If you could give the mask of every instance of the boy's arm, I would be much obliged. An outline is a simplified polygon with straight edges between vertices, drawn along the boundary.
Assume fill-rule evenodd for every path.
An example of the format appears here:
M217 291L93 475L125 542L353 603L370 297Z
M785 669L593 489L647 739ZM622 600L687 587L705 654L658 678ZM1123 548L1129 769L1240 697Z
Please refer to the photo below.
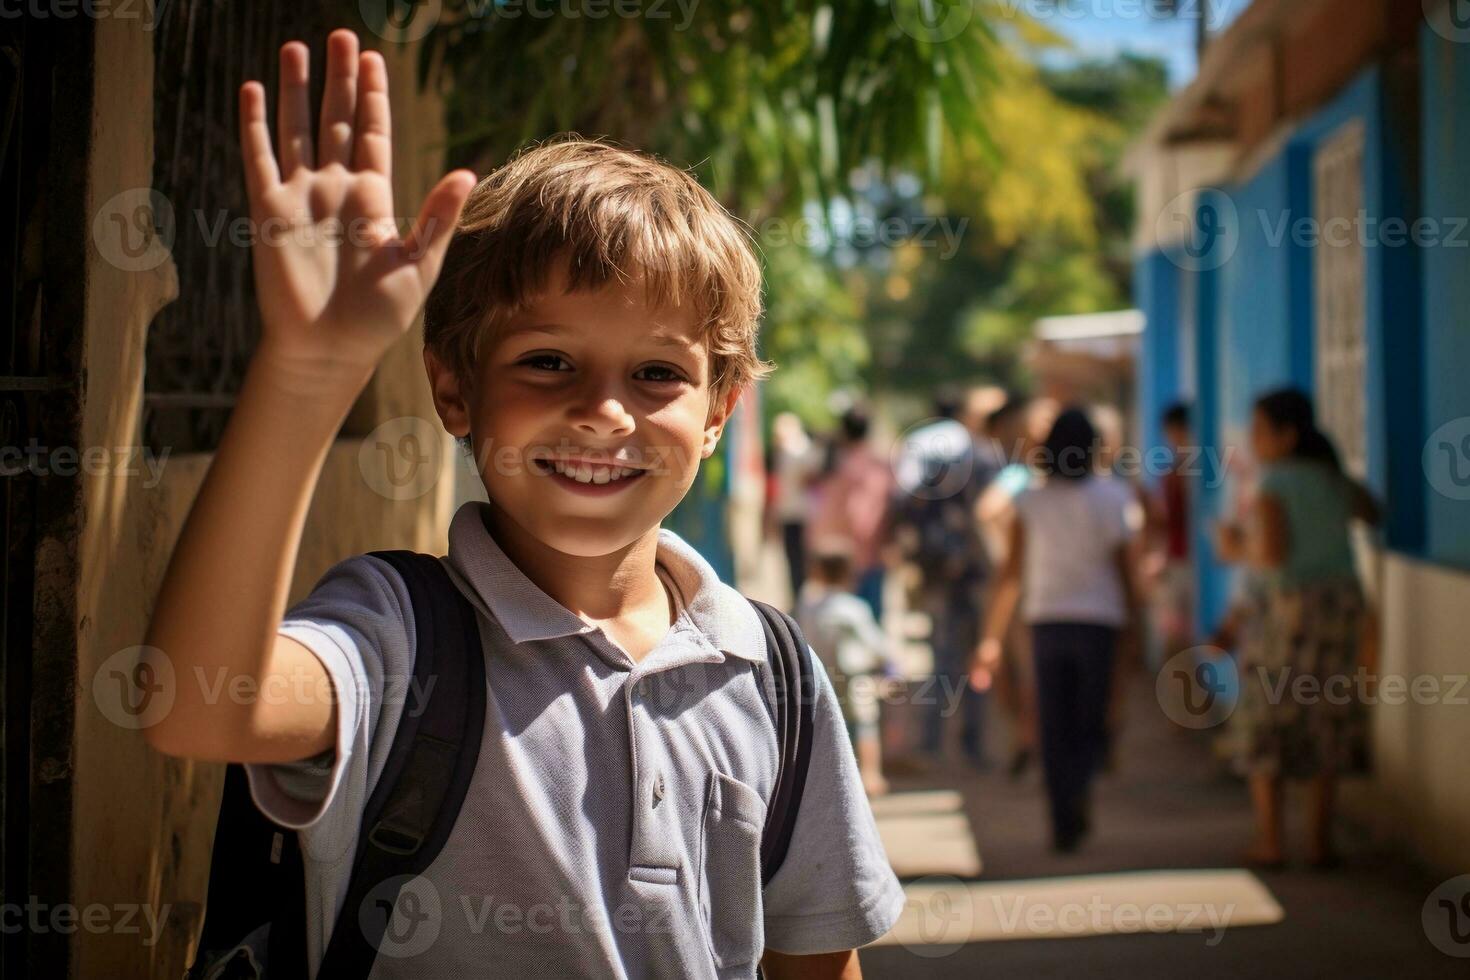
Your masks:
M854 950L808 955L790 955L771 950L765 952L761 961L762 972L770 980L862 980L858 952Z
M176 688L171 712L144 732L153 747L175 756L239 762L286 762L318 754L335 744L334 703L327 672L303 644L278 635L306 514L322 465L340 424L386 350L411 327L437 274L474 176L461 172L446 175L430 193L407 240L396 237L390 184L391 144L386 68L376 52L359 55L356 35L341 29L329 37L327 75L317 145L310 138L307 47L294 41L280 49L279 166L272 150L262 85L248 81L240 90L240 136L253 229L252 261L263 333L215 458L177 541L147 632L145 658L170 664ZM216 694L243 676L263 695L246 701ZM264 697L269 690L289 692L287 697Z
M839 968L856 970L856 950L888 933L902 913L905 897L888 859L858 771L856 758L828 671L819 659L812 657L814 707L810 765L785 861L763 888L766 948L763 963L796 968L779 976L847 976Z

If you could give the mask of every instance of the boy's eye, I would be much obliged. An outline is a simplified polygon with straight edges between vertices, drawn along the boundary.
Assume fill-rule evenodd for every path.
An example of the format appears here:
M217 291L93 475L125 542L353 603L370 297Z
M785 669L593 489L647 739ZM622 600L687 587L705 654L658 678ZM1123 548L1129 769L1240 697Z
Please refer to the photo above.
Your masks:
M645 380L656 382L676 382L684 380L682 374L671 368L660 365L650 365L640 369L640 374L652 373L652 377L646 377Z
M539 354L522 359L519 363L526 366L541 368L553 371L560 371L564 369L558 365L566 365L569 370L566 360L558 355L546 354Z

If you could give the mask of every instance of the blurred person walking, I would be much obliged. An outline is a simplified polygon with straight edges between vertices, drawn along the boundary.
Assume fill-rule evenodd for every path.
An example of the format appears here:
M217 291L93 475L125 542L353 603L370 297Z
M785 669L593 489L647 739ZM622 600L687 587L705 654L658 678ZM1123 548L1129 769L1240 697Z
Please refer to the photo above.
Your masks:
M1216 536L1221 560L1244 562L1263 573L1264 597L1263 621L1242 649L1241 698L1235 715L1246 731L1241 762L1248 774L1257 820L1257 839L1244 857L1253 867L1276 868L1284 864L1282 795L1284 779L1310 781L1307 857L1313 867L1332 867L1337 861L1332 839L1336 778L1354 764L1355 747L1364 737L1365 716L1351 677L1360 664L1360 639L1367 612L1355 569L1349 531L1354 518L1376 525L1380 513L1370 494L1342 471L1337 453L1328 437L1317 428L1311 401L1302 391L1290 388L1273 391L1256 400L1251 421L1251 446L1263 472L1247 524L1221 525ZM1344 696L1282 697L1278 692L1295 690L1300 677L1311 678L1317 692L1340 690Z
M1012 526L1016 518L1015 497L1033 483L1032 457L1056 417L1057 409L1051 400L1014 395L987 418L987 432L1002 461L1001 469L982 494L975 511L991 569L1002 569L1007 565ZM1013 779L1019 779L1031 765L1038 741L1034 668L1029 629L1019 617L1013 617L1003 640L1004 656L991 685L1008 722L1011 753L1007 771Z
M1002 455L1001 448L996 442L990 429L990 417L1010 400L1010 396L1004 388L993 385L983 385L970 388L966 393L959 419L977 438L977 444L998 457Z
M889 510L896 483L889 460L872 449L869 439L871 423L867 410L858 405L847 409L841 417L833 456L825 476L820 480L818 500L808 526L807 545L839 539L850 543L856 578L855 593L870 606L875 618L881 623L883 614L884 550L889 534Z
M768 472L771 483L765 518L767 536L779 535L788 571L793 604L802 589L807 564L806 547L807 526L812 507L810 485L821 471L823 448L809 436L800 418L792 412L782 412L773 419L771 452Z
M1090 830L1090 784L1104 756L1109 689L1120 632L1136 605L1134 575L1129 557L1132 532L1125 498L1096 474L1098 435L1084 410L1069 407L1058 416L1037 456L1042 482L1017 495L1006 564L991 598L984 637L972 660L972 684L987 688L1003 659L1003 640L1018 603L1024 599L1023 615L1031 630L1039 706L1041 754L1050 808L1054 849L1073 852Z
M1190 507L1191 494L1186 469L1187 454L1192 441L1189 407L1182 402L1167 407L1161 418L1163 438L1171 454L1169 468L1161 475L1155 500L1150 509L1150 554L1148 560L1147 576L1152 582L1154 630L1162 647L1160 662L1193 645L1194 628L1193 609L1194 578L1192 561Z
M921 715L919 750L936 763L944 756L946 722L957 695L961 719L961 748L968 763L978 769L987 765L983 743L985 694L967 684L968 657L979 637L984 588L990 568L976 517L977 502L986 487L999 471L1001 459L992 439L958 420L965 404L955 391L941 390L933 408L938 419L910 433L900 448L897 478L900 492L894 506L893 527L898 548L920 573L916 605L930 617L931 674Z

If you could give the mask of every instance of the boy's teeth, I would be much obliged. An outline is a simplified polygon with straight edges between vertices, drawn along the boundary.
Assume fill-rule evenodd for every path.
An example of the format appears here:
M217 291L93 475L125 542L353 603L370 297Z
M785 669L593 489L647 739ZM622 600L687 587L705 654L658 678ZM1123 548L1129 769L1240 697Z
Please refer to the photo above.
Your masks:
M627 477L637 472L634 468L601 466L594 467L591 463L570 464L557 460L553 460L549 463L555 472L583 483L604 484Z

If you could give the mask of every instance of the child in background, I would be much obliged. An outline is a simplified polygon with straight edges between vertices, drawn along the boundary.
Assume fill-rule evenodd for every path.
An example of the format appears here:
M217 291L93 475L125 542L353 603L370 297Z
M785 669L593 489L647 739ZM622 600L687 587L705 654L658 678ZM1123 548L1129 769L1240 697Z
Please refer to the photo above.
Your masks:
M812 648L822 662L832 681L855 749L862 782L869 797L887 793L888 785L882 774L879 700L902 676L890 643L866 603L852 591L853 565L850 550L838 543L822 543L817 546L808 578L799 597L795 615Z
M1162 434L1172 454L1168 470L1160 478L1158 487L1157 518L1152 535L1158 548L1151 557L1151 578L1156 580L1154 603L1156 624L1162 647L1162 660L1192 645L1194 622L1193 600L1194 588L1191 543L1189 474L1185 472L1189 449L1193 443L1188 404L1176 403L1168 408L1161 417Z

